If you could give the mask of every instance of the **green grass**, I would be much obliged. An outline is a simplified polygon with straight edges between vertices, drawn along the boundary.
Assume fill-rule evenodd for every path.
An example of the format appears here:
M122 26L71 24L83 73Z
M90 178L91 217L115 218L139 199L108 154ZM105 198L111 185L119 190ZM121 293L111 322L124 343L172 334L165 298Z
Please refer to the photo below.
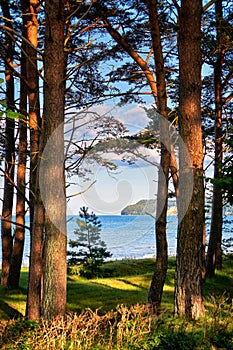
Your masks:
M108 350L127 349L171 350L202 349L206 350L223 349L233 349L233 326L232 322L233 312L232 306L233 294L233 276L232 272L233 260L224 260L224 267L222 271L218 271L214 280L206 280L203 287L206 310L206 317L197 321L190 322L173 316L174 290L175 259L170 257L162 304L162 314L158 317L151 317L146 307L148 291L153 273L154 259L136 260L111 261L104 264L101 271L102 277L90 280L72 274L68 274L67 309L67 319L62 318L47 322L43 320L36 322L27 321L22 317L25 312L28 271L24 268L21 273L20 288L16 291L9 291L0 286L0 349L18 349L76 349Z
M4 320L25 316L26 300L27 287L28 275L28 269L26 268L22 268L21 272L20 281L20 286L19 290L8 290L4 287L0 286L0 320L4 319Z

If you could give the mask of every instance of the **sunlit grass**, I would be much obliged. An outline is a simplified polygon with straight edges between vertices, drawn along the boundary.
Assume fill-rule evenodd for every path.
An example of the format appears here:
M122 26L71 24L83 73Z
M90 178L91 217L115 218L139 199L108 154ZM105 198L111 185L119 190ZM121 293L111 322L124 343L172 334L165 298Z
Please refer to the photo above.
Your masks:
M84 278L76 275L69 275L67 287L67 312L80 312L86 308L96 309L100 309L102 313L107 312L116 308L119 303L128 306L139 303L146 304L155 262L154 259L145 259L141 260L131 259L126 260L106 262L103 267L103 272L111 273L114 277L97 278L90 280ZM28 269L23 268L21 274L20 285L20 289L16 291L10 291L0 286L0 319L7 319L25 314L26 302L27 281L28 277ZM215 280L211 280L207 279L204 284L205 305L207 310L212 310L214 306L211 295L220 298L224 292L225 299L230 301L233 296L233 284L232 261L225 260L223 271L217 271ZM175 259L170 258L162 302L162 308L173 313L174 295Z
M195 321L188 321L174 316L174 291L175 261L173 257L170 261L163 295L161 313L158 318L149 311L147 303L148 293L153 273L154 259L142 260L132 260L108 262L104 265L101 273L102 277L89 280L77 275L69 275L67 286L67 316L48 321L42 320L37 322L25 320L22 316L25 312L28 271L24 269L21 274L20 289L16 291L10 291L0 286L0 349L28 349L33 350L54 349L68 349L72 350L81 349L103 350L130 349L159 349L163 350L174 349L203 349L207 350L220 349L233 349L233 310L232 306L233 288L232 261L224 261L224 269L217 272L214 280L206 280L204 286L204 297L206 309L206 317ZM106 273L107 277L103 277Z

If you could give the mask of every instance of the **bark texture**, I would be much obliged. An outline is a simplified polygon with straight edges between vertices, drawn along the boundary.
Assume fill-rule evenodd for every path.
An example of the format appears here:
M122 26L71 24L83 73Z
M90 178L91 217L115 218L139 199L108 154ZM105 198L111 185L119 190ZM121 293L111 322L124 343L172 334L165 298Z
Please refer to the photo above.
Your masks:
M7 282L7 287L10 289L18 289L19 287L20 274L23 256L24 247L25 231L25 207L26 171L27 149L27 122L26 118L27 104L27 91L26 86L24 80L22 80L26 78L26 58L23 52L21 58L21 74L22 78L20 82L20 113L25 116L25 119L19 121L19 139L18 154L17 177L16 209L16 226L14 234L14 241L9 274ZM22 45L23 50L25 53L25 43L23 40ZM25 29L24 24L22 32L25 37Z
M156 260L154 272L151 283L148 298L149 303L151 304L154 312L158 314L160 310L162 295L167 271L168 261L168 248L166 234L167 212L168 190L169 170L171 162L169 134L167 118L167 102L166 83L164 61L163 57L159 24L157 5L157 0L147 1L146 2L148 10L154 57L156 77L157 95L155 99L157 106L157 110L165 119L161 118L160 123L160 130L161 150L160 165L158 177L157 203L156 226Z
M222 68L224 61L225 47L222 43L221 23L223 14L222 7L222 0L217 0L215 3L216 29L217 47L217 58L214 69L215 102L215 153L214 176L214 180L220 180L222 177L222 173L223 147L223 143L222 136L223 138L222 125L222 105L223 101L222 92ZM213 186L212 209L210 235L207 254L206 269L206 277L214 278L215 274L215 267L222 269L222 251L221 247L222 237L222 230L223 220L222 215L223 201L222 190L218 184L214 183Z
M45 138L44 142L46 147L40 167L40 190L42 194L45 207L45 234L44 257L44 277L42 307L42 317L49 319L58 315L65 315L66 307L66 249L67 245L66 228L66 205L64 175L64 132L62 123L64 122L65 61L64 44L64 29L65 25L64 14L64 2L60 0L47 0L45 9L46 17L45 46L45 67L44 102L44 124Z
M41 126L39 95L39 90L37 60L37 54L36 49L38 45L38 19L37 19L40 1L36 0L22 0L22 6L24 10L24 15L26 22L27 34L27 38L31 45L27 45L26 51L27 57L27 69L28 97L29 117L30 139L30 192L29 196L30 204L30 251L29 274L26 314L29 319L39 319L41 315L43 267L43 263L44 225L44 207L40 197L39 182L37 172L39 165L39 152L41 157L44 146L42 139L40 144L41 132Z
M179 155L180 165L178 208L179 225L178 229L177 260L175 294L175 309L176 313L187 318L197 319L205 314L202 293L203 236L204 228L204 198L203 173L203 153L201 119L201 53L200 49L201 35L201 27L202 1L182 0L179 15L179 35L178 39L179 55L179 75L180 89L179 122L180 134L186 147L181 147ZM188 196L186 192L188 186L193 179L193 193L188 208L184 214Z
M27 38L31 45L26 45L27 62L26 60L27 70L28 96L29 117L30 139L30 191L29 195L30 205L30 220L31 232L32 228L34 216L34 208L36 192L36 182L38 159L39 147L39 143L41 127L40 109L39 96L39 79L36 48L38 47L38 13L40 4L39 0L21 0L24 5L25 9L24 15L26 20Z
M1 284L6 287L10 267L10 263L13 246L12 225L12 218L13 198L14 190L15 144L14 133L15 127L15 123L14 119L6 118L5 131L5 163L4 186L1 226L2 248L2 269ZM13 62L13 42L12 37L6 34L5 39L5 70L6 92L6 97L7 109L14 110L14 91ZM12 23L10 14L8 1L4 0L1 3L2 11L5 21L5 26L12 30Z

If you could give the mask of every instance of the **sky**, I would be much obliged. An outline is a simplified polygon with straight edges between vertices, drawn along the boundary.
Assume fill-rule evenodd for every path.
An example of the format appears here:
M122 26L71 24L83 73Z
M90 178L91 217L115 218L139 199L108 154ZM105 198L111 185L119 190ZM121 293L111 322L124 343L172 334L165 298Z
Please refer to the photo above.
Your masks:
M150 150L145 151L143 146L140 150L140 154L149 158L150 162L141 159L136 161L130 165L126 162L122 162L122 158L128 154L116 154L106 149L101 156L112 161L117 165L117 169L113 171L109 171L95 162L84 161L81 170L85 173L87 169L89 180L81 176L74 176L71 178L67 178L67 183L72 183L67 188L67 196L70 197L67 201L67 215L77 215L81 206L87 206L97 214L102 215L119 215L122 209L128 205L133 204L142 199L156 199L157 177L158 168L156 165L159 161L158 151ZM141 106L131 104L122 108L111 105L100 105L93 110L101 116L113 117L122 122L131 134L144 129L150 120ZM72 137L79 139L87 139L93 137L96 132L93 127L93 123L84 123L83 115L79 115L76 120L75 133ZM3 198L3 180L1 177L0 182L0 198ZM86 125L80 127L81 123ZM151 162L156 162L153 166Z
M114 153L109 151L108 146L106 146L100 157L113 162L117 165L117 170L111 171L95 162L91 162L88 157L82 165L80 169L82 173L88 174L88 178L81 176L75 176L66 181L72 183L67 189L68 200L67 213L70 215L77 215L81 206L86 206L97 214L102 215L119 215L124 208L129 205L134 204L143 199L156 199L157 191L157 184L159 164L159 150L154 149L152 150L142 147L138 149L139 158L132 164L121 161L132 153L116 152ZM118 106L104 105L97 107L98 114L102 116L113 116L124 124L131 134L144 130L150 120L142 106L130 104L121 109ZM86 139L90 136L93 137L96 132L93 128L92 122L81 128L77 128L76 139ZM192 180L189 188L187 183L187 198L192 194ZM209 163L212 159L206 156L205 165ZM174 137L181 142L182 141L177 133ZM134 150L134 143L131 148ZM208 171L211 172L211 166ZM172 189L171 183L169 188ZM78 123L81 123L79 118Z
M132 153L125 152L124 149L119 148L119 152L115 152L109 151L108 145L103 147L100 159L113 162L117 167L113 172L93 160L96 156L94 147L90 156L86 158L79 169L82 175L67 176L67 215L78 215L80 208L85 206L98 215L119 215L124 208L129 205L134 204L143 199L155 199L156 201L159 158L159 151L154 149L152 150L141 147L137 151L141 158L134 158L134 162L130 164L126 161L121 160L128 157L132 157ZM95 125L100 125L100 121L96 122L96 112L100 118L107 117L105 118L113 117L123 123L125 127L129 130L128 134L132 134L144 130L150 120L142 106L130 104L121 108L117 106L107 105L101 105L95 108L94 114L89 111L84 111L80 113L65 126L65 137L68 141L68 145L73 144L69 141L81 140L87 143L94 137L99 130ZM4 183L1 178L0 183L1 199L3 194L2 188ZM134 142L132 144L132 151L136 151ZM56 138L56 132L51 139Z
M80 175L71 177L67 176L67 215L78 215L80 208L86 206L98 215L119 215L124 208L129 205L134 204L143 199L156 199L159 157L159 150L150 150L143 147L137 150L141 158L136 159L132 164L121 160L132 154L120 149L120 152L109 152L108 146L105 146L100 156L107 161L112 162L118 166L114 171L110 171L92 159L92 155L85 160L79 170L87 176ZM76 116L74 124L74 119L70 119L70 123L65 125L66 139L71 140L81 140L88 143L96 134L100 122L96 123L96 113L101 117L113 117L122 122L129 132L131 134L144 130L150 120L142 106L134 104L127 105L122 108L118 106L108 105L103 104L95 108L94 113L84 111ZM2 198L3 193L2 189L3 185L2 179L0 179L0 198ZM132 144L132 150L134 150L134 144ZM56 137L56 132L52 137Z
M154 150L149 150L140 149L140 154L147 156L150 162L155 162L155 165L151 164L144 160L140 159L130 165L121 159L127 157L127 154L117 154L112 152L111 153L107 147L101 156L117 164L117 169L112 172L96 163L84 162L82 169L88 169L89 179L85 181L85 178L76 176L72 178L72 185L67 188L67 195L71 196L76 193L82 192L82 193L69 199L67 208L68 214L77 214L81 206L87 206L96 213L102 215L119 215L122 209L128 205L133 204L142 199L156 199L157 177L158 168L156 164L159 160L158 153ZM134 133L145 128L149 121L149 119L141 106L137 105L129 105L123 108L109 105L102 105L97 108L99 114L104 115L111 115L123 123L130 133ZM79 130L79 137L82 137L82 133L86 135L86 128Z
M102 215L119 215L122 209L128 205L133 204L142 199L149 199L156 198L157 178L157 167L139 162L140 163L132 166L122 165L113 173L109 174L107 170L101 167L97 166L93 168L93 174L90 181L86 182L79 178L75 177L75 183L69 190L67 195L81 191L84 193L71 198L68 202L68 214L77 214L77 212L82 205L87 206L96 213Z

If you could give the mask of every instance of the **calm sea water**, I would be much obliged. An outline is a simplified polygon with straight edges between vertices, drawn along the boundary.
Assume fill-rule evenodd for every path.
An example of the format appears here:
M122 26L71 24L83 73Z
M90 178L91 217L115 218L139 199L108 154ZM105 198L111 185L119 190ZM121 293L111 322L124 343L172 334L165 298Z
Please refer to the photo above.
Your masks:
M154 229L155 223L153 218L149 216L116 216L98 216L102 224L101 231L101 238L106 244L108 249L112 254L111 259L138 258L155 257L155 236ZM177 222L176 216L169 216L168 219L167 229L168 249L169 255L176 255ZM74 230L77 226L76 219L78 218L74 216L69 216L67 219L67 231L68 239L75 239ZM25 250L23 262L23 266L28 266L29 257L29 233L26 231ZM229 216L227 219L229 223L224 227L223 237L228 238L232 236L232 224L233 216ZM1 249L0 251L0 260L1 258Z
M106 244L108 249L112 254L111 259L136 258L153 257L155 254L155 223L153 218L149 216L122 216L98 216L102 224L101 233L101 237ZM177 219L174 215L168 218L168 230L167 232L168 236L169 254L174 255L176 251L176 227ZM76 225L76 220L75 218L70 222L68 224L68 239L74 237L73 231Z

